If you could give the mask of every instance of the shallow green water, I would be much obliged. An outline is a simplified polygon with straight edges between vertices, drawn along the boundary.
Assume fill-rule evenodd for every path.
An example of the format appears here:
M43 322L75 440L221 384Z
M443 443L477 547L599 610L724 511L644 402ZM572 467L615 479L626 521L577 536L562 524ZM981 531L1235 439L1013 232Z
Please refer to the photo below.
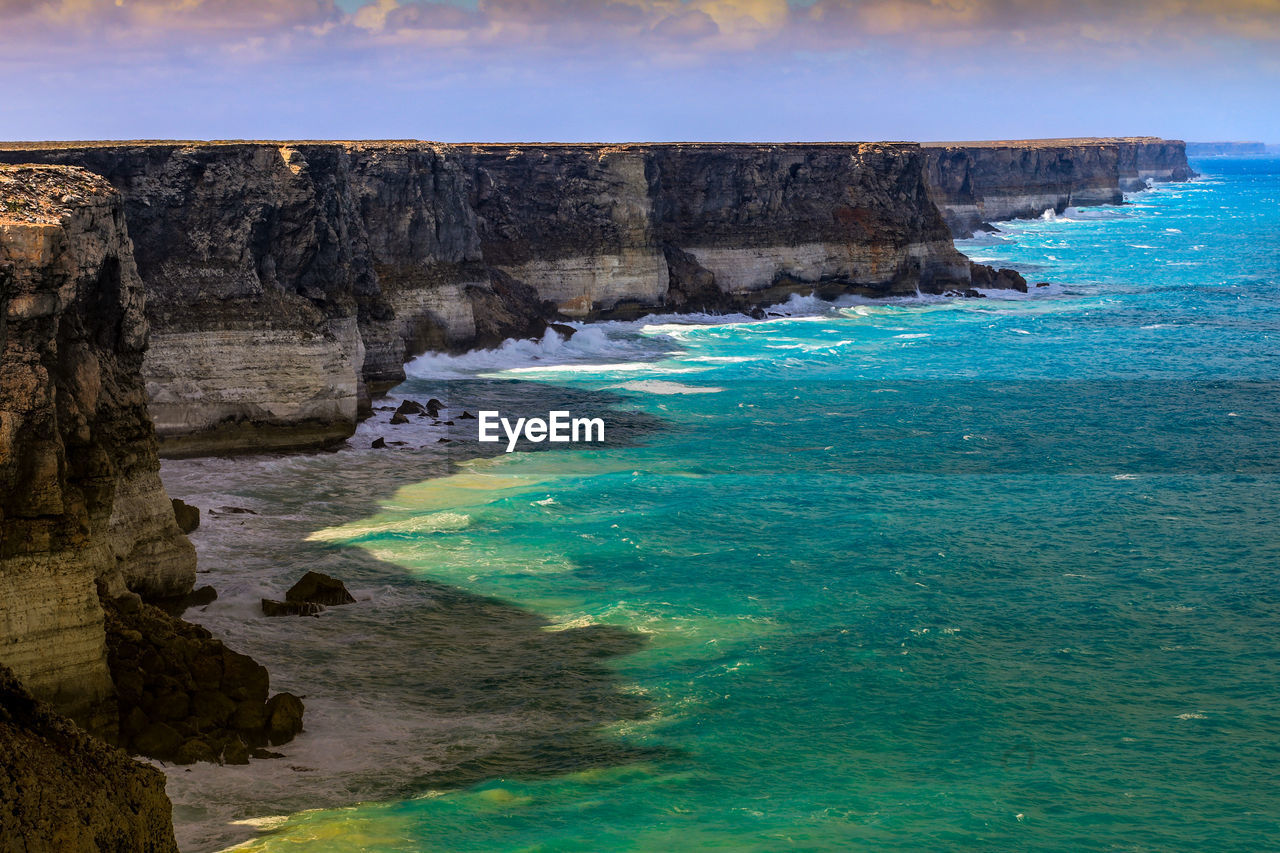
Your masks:
M363 638L395 650L374 670L408 702L431 689L405 674L440 648L404 635L422 581L495 598L546 618L540 634L585 637L584 626L614 626L639 635L590 666L576 656L551 678L574 698L537 706L552 737L505 762L496 757L457 786L417 772L382 802L298 814L248 846L260 851L727 850L1256 850L1280 847L1280 395L1280 162L1213 160L1199 165L1208 178L1139 195L1134 205L1009 226L1002 235L961 244L970 255L1056 282L1025 297L792 307L796 317L727 325L626 324L586 330L567 345L519 346L477 357L420 359L404 396L490 394L515 409L547 411L549 398L603 411L619 425L608 447L520 453L464 462L383 495L382 507L356 514L338 498L309 538L329 554L356 546L392 568L379 582L410 597L362 624ZM551 755L561 710L602 745ZM301 489L315 467L275 474L278 490ZM596 690L617 719L588 720ZM507 689L523 677L515 666L492 677ZM334 478L364 456L325 462ZM340 682L345 659L335 651L326 671ZM552 648L536 652L545 668L559 666Z

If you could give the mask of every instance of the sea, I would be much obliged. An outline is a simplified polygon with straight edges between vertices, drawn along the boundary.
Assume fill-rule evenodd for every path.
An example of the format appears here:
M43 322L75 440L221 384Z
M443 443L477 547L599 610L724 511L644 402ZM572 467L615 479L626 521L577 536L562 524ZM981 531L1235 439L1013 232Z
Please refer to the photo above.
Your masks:
M1027 294L987 291L986 298L796 299L760 318L675 315L592 325L466 355L427 354L407 366L409 378L338 453L165 462L168 492L201 506L200 577L220 598L187 616L269 666L273 688L305 697L307 731L276 758L241 767L165 768L183 851L765 851L1254 851L1280 848L1280 159L1197 160L1201 178L1130 195L1124 205L1051 212L957 244L976 261L1019 269L1033 285ZM528 418L559 410L606 421L602 443L478 444L475 414L486 409ZM343 579L358 601L311 618L267 619L258 608L311 569ZM436 398L444 415L392 427L390 407Z

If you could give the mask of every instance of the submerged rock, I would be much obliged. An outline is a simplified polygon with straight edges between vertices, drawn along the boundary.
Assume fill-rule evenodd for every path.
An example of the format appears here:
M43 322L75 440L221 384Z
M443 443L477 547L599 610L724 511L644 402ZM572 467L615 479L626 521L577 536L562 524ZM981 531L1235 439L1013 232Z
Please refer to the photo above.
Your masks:
M309 603L330 606L338 606L353 603L357 600L349 593L342 581L321 573L309 571L286 593L286 601L294 603Z
M261 609L265 616L270 617L301 616L317 617L326 609L323 605L305 602L284 602L267 599L261 599Z
M566 341L570 340L578 331L575 327L559 323L550 323L547 327L556 332Z

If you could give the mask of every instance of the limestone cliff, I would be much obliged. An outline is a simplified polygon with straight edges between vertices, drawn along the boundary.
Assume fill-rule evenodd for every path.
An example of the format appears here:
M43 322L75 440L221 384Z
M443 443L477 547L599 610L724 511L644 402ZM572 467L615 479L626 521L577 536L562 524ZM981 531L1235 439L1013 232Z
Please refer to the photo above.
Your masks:
M1147 181L1181 181L1195 176L1186 160L1185 143L1155 138L1128 138L1006 141L995 142L936 143L923 146L928 158L927 179L950 227L957 236L968 236L986 223L1017 218L1035 218L1050 209L1060 213L1068 207L1123 203L1123 194L1145 187Z
M916 145L621 145L451 146L417 142L321 143L29 143L0 146L0 161L71 164L105 176L123 194L140 273L147 287L152 346L143 368L162 452L170 455L309 447L345 439L373 394L402 380L404 361L425 349L463 349L541 333L550 319L630 316L654 310L731 309L782 299L795 292L891 294L964 288L969 282L969 264L954 248L925 182L925 159Z
M0 853L173 853L177 851L163 773L131 760L126 754L92 737L30 696L9 670L0 665Z
M121 198L106 181L77 168L0 167L0 572L0 662L10 667L36 696L95 729L112 727L111 691L98 586L114 597L129 590L158 597L189 591L195 578L195 551L177 527L172 507L158 478L159 464L141 374L146 338L142 283L135 268Z

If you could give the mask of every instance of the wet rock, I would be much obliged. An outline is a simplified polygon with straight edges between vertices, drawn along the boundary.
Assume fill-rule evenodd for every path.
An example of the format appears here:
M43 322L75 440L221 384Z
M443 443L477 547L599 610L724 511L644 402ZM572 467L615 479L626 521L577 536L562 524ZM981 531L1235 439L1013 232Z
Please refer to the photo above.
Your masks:
M286 593L286 602L307 603L331 606L338 606L355 602L355 598L348 591L342 581L321 573L309 571Z
M268 722L266 732L270 744L276 746L289 742L302 731L303 704L299 698L289 693L279 693L267 703Z
M221 514L239 514L258 515L255 511L243 507L223 506L218 508L215 512Z
M1035 288L1045 288L1051 286L1051 282L1039 282L1035 284Z
M305 616L318 617L325 609L322 605L303 602L284 602L266 599L261 599L261 607L264 615L270 617Z
M391 418L390 423L392 425L400 425L409 423L408 419L405 415L397 413Z
M459 418L459 420L476 420L475 416L464 410L462 414Z
M183 743L183 737L178 731L168 724L161 722L151 724L134 739L131 745L134 751L147 756L163 760L171 759Z
M1026 293L1028 289L1026 280L1021 274L1014 270L1006 268L997 269L987 265L970 262L971 283L974 288L1013 290Z
M557 332L565 341L569 340L579 331L574 327L558 323L550 323L547 327Z
M386 449L387 445L385 439L381 437L375 439L371 444L371 449Z
M427 409L421 404L412 400L406 400L394 411L398 415L411 415L424 413Z
M252 758L261 760L270 759L280 759L285 757L284 754L261 748L255 748L250 753Z
M206 741L194 737L182 744L175 753L173 761L179 765L188 765L200 762L218 763L218 755Z
M171 499L176 521L183 534L189 534L198 528L200 523L200 508L187 504L181 499Z
M445 408L444 404L439 400L435 398L430 398L426 405L427 413L433 418L438 418L440 410Z
M240 737L236 737L231 739L225 747L223 752L222 759L223 763L227 765L246 765L250 763L250 750Z
M197 589L186 595L173 598L159 599L150 602L172 616L179 617L187 610L194 607L204 607L217 599L217 591L211 586L206 585Z

